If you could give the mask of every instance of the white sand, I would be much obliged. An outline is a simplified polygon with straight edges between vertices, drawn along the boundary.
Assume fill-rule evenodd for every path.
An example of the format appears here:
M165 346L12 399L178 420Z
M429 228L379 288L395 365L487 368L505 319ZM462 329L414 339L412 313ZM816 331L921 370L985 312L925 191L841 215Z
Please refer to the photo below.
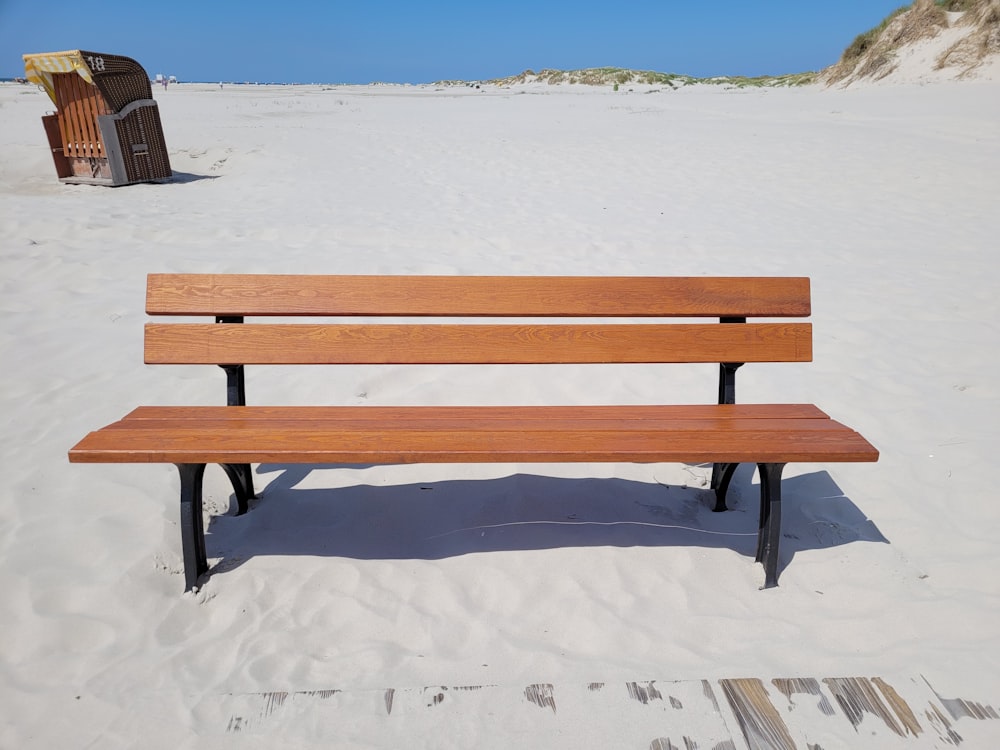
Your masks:
M747 677L762 679L803 747L938 747L947 733L925 714L932 694L1000 707L1000 595L994 466L1000 453L1000 312L996 276L1000 213L1000 81L985 80L917 86L729 91L709 87L635 94L583 88L463 89L178 86L157 93L176 180L172 184L106 188L61 185L55 176L39 119L52 105L35 87L0 85L0 351L3 363L0 508L0 748L346 747L657 747L744 739L727 708L709 710L700 681ZM711 275L807 275L813 279L815 362L803 365L748 366L739 372L739 401L812 402L866 435L883 453L878 464L789 465L780 588L759 592L764 572L753 560L757 479L738 472L728 515L709 512L705 468L679 466L436 466L259 470L263 497L245 518L226 516L230 491L221 470L207 473L208 555L220 566L198 594L182 595L176 476L172 466L69 465L65 452L78 438L141 404L224 403L224 375L214 368L144 368L141 335L145 274L179 272ZM713 369L695 368L344 368L250 369L250 402L351 404L708 402L715 396ZM856 731L840 712L825 718L813 697L794 714L770 680L786 676L818 679L844 677L884 677L909 701L924 732L903 741L870 714ZM994 747L1000 738L1000 720L953 720L967 747ZM624 686L658 684L664 699L642 704ZM261 736L226 733L234 717ZM276 709L273 692L297 693Z

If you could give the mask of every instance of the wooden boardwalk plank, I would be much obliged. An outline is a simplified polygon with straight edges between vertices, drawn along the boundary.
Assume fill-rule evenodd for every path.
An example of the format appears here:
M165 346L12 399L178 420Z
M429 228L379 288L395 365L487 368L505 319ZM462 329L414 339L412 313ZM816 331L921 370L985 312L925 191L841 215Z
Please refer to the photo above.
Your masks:
M529 736L533 747L598 747L664 750L810 749L882 750L889 748L993 747L981 739L996 737L997 712L987 705L988 713L958 717L946 707L954 701L941 698L921 679L896 678L893 687L879 677L869 681L888 688L898 699L879 714L866 711L859 725L851 707L845 710L818 687L821 681L811 677L770 680L783 694L792 681L807 685L811 700L804 700L796 687L797 702L769 690L764 679L750 678L711 680L575 683L494 684L401 686L374 689L344 685L324 689L280 690L252 693L202 694L193 715L196 729L204 736L237 734L286 740L308 730L310 739L326 740L332 747L343 741L344 726L363 727L363 737L379 747L407 747L414 736L445 746L458 727L471 727L497 742L489 746L513 746ZM846 678L840 682L862 684L869 678ZM720 688L727 700L715 698ZM904 723L912 729L900 736Z

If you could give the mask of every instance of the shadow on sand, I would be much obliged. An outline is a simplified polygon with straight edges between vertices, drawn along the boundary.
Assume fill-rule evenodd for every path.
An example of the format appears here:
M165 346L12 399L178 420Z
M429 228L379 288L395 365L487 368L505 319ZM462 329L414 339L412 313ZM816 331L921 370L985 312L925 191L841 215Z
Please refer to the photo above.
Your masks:
M183 184L205 180L213 180L217 179L222 175L203 175L185 172L181 172L174 170L171 178L160 183L165 185L178 184Z
M731 549L752 559L755 555L760 490L753 465L741 465L728 495L729 512L713 513L714 494L708 490L611 478L572 479L520 474L494 479L439 481L415 484L374 486L363 484L327 489L297 487L312 471L337 467L301 465L263 465L257 475L277 473L245 516L213 516L205 537L209 556L222 558L212 572L230 570L256 555L334 556L364 560L420 559L432 560L474 553L594 546L643 547L691 546ZM858 541L889 543L879 530L823 471L783 479L783 527L779 572L801 551L829 548Z

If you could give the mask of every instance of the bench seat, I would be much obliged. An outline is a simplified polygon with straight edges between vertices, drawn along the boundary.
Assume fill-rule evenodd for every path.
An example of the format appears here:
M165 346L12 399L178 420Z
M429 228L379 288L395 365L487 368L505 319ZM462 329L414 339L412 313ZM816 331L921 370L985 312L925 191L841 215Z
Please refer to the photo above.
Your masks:
M88 435L69 452L73 462L200 463L310 463L343 464L358 463L595 462L780 463L814 461L873 461L878 453L863 437L811 405L739 405L644 406L412 407L140 407L113 424Z

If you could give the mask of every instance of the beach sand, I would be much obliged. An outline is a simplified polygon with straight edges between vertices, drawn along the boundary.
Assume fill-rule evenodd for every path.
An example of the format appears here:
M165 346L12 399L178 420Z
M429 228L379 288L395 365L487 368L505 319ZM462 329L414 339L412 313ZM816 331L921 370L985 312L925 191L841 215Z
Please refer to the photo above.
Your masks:
M34 86L0 84L0 349L2 353L0 527L0 748L354 747L724 747L769 746L738 720L741 697L764 689L798 747L947 747L995 748L1000 740L1000 598L994 465L1000 452L1000 319L995 256L1000 229L1000 80L846 88L621 90L580 87L464 88L177 85L156 92L175 178L170 184L105 188L58 183L39 118L53 106ZM217 368L143 366L144 283L147 272L615 275L803 275L813 280L814 363L746 366L738 376L739 401L812 403L861 432L882 452L879 463L788 466L780 587L761 592L762 568L753 562L758 480L746 467L736 474L730 514L711 514L706 467L674 465L537 465L341 467L254 467L261 497L246 517L229 516L230 490L221 470L206 473L207 547L215 572L197 593L183 594L175 469L159 465L69 465L65 453L81 436L142 404L224 404L224 376ZM255 404L451 404L698 403L715 399L714 368L698 366L561 367L251 368L248 399ZM909 707L885 717L850 702L878 678Z

